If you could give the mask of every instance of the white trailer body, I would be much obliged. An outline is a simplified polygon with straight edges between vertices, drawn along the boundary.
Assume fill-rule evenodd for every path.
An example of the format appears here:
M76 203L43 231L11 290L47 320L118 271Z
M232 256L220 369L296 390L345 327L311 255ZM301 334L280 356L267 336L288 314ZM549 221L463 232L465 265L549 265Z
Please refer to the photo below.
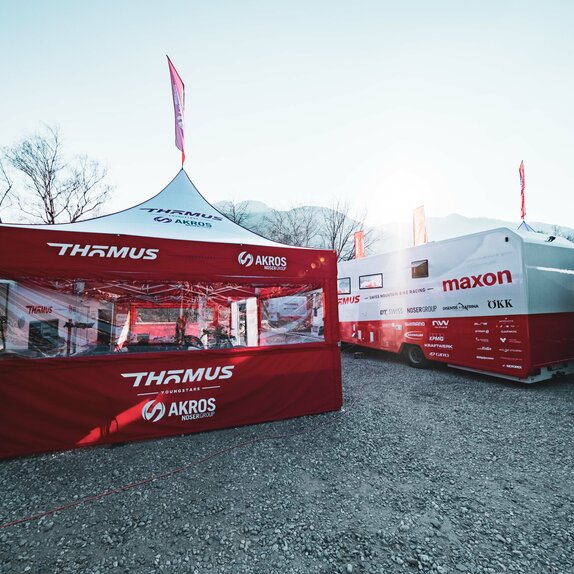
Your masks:
M338 270L339 314L341 341L349 343L404 354L412 364L420 366L427 360L443 362L453 366L525 382L532 382L574 372L574 244L564 239L535 233L520 233L501 228L341 263Z

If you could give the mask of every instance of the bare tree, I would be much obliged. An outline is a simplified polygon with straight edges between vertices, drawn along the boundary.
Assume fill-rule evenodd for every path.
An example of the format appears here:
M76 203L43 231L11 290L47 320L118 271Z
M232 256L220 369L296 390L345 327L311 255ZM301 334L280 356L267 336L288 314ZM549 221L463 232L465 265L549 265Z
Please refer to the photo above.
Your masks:
M6 208L11 206L11 192L13 185L13 183L2 162L0 160L0 209ZM2 219L0 216L0 223L2 223Z
M552 230L552 235L562 237L568 240L569 241L574 242L574 233L571 232L564 229L557 225L553 225Z
M351 260L354 256L354 233L357 231L364 231L364 246L366 253L374 241L372 230L365 228L365 224L366 212L357 217L352 216L349 203L335 198L331 204L330 208L323 210L321 234L322 242L323 247L336 251L339 261Z
M70 161L65 160L62 151L62 144L58 128L46 126L44 133L38 133L23 139L15 145L4 150L4 157L7 163L22 175L25 193L17 197L20 210L32 220L52 224L60 222L73 222L88 214L95 214L108 198L112 188L104 182L108 171L98 163L83 156L77 157Z
M229 219L234 222L245 227L248 227L251 219L251 214L249 210L249 201L236 202L234 198L230 200L223 202L219 206L220 211Z
M263 223L264 229L263 234L273 240L284 244L307 247L312 246L319 235L319 228L316 208L305 206L293 207L286 211L272 210L270 214L265 217Z

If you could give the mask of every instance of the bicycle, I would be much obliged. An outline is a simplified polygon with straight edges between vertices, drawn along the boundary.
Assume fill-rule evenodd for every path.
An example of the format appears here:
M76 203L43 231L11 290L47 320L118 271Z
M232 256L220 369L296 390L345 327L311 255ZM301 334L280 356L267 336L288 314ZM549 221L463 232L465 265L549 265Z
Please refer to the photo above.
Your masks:
M233 348L235 337L228 335L222 327L216 327L214 330L204 329L201 338L204 348L213 349ZM205 339L205 343L203 343L204 337Z

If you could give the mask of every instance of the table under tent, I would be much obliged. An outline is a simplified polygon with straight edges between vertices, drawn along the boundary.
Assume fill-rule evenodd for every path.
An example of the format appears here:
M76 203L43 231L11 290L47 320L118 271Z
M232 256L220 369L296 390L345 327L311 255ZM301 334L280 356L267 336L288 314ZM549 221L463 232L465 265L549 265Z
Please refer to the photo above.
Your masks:
M194 432L293 417L339 409L342 401L336 286L336 257L333 251L299 248L274 243L232 222L208 204L182 169L170 184L155 197L125 211L77 223L56 225L0 225L2 248L0 255L0 457Z

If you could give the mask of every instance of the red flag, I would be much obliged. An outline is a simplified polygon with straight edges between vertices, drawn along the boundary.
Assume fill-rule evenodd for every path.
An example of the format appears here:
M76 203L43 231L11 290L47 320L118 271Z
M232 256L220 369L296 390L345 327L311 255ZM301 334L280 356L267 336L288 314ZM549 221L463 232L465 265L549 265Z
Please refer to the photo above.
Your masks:
M168 56L167 58L169 67L175 116L175 145L182 153L182 168L185 160L185 155L184 116L184 107L185 103L184 84Z
M424 206L420 206L414 210L413 215L413 234L414 246L426 243L428 239L427 240L426 220L424 210Z
M365 257L364 246L364 231L356 231L354 234L354 258L357 259Z
M519 169L520 182L521 186L521 219L524 220L525 218L525 185L524 164L522 160Z

